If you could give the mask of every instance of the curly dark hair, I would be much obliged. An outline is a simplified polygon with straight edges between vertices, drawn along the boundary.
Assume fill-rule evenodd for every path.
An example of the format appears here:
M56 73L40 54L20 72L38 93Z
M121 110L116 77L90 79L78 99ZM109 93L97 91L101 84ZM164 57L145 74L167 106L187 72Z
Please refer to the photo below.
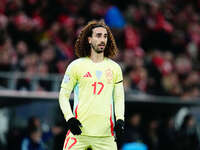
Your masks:
M98 27L102 27L106 29L108 34L108 39L106 47L104 52L104 56L107 57L111 58L117 55L118 49L114 38L109 27L103 22L105 21L90 21L81 31L76 41L75 46L75 54L79 57L83 57L90 56L91 54L91 48L87 38L92 36L92 31L93 29Z

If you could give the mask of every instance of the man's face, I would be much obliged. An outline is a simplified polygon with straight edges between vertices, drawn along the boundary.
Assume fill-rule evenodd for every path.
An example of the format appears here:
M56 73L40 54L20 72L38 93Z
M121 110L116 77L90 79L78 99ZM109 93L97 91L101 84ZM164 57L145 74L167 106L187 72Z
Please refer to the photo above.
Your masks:
M97 27L93 29L93 31L92 36L88 38L88 41L91 46L96 53L100 53L104 52L107 42L108 36L107 30L105 28L101 27Z

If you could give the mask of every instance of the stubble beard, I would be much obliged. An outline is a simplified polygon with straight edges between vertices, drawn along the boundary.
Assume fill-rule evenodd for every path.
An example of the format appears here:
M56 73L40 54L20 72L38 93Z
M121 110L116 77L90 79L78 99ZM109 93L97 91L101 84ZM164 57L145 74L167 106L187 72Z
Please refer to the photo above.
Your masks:
M92 49L97 53L99 54L104 52L105 48L101 49L97 47L95 47L92 43L91 45Z

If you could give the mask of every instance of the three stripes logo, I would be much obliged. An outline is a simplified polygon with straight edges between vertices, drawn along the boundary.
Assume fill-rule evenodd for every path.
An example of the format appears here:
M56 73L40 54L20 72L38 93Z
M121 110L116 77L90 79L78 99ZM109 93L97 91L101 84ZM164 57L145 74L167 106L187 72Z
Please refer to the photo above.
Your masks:
M87 77L91 78L93 76L89 73L91 72L87 72L83 77Z

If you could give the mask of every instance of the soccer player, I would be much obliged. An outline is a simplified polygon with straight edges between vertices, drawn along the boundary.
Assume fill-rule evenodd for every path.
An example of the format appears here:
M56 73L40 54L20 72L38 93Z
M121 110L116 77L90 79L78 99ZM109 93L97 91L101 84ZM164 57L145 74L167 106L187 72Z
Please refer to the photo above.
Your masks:
M113 36L109 27L102 21L91 21L83 28L79 35L75 44L75 53L79 58L75 60L68 66L63 79L59 96L59 104L66 120L69 126L69 130L64 143L63 150L85 150L89 148L93 150L117 150L117 146L113 135L119 136L123 132L124 126L124 93L122 72L119 65L110 59L117 54L117 47ZM74 90L74 101L73 114L70 105L69 100L72 90ZM116 122L114 121L114 117L116 118Z

